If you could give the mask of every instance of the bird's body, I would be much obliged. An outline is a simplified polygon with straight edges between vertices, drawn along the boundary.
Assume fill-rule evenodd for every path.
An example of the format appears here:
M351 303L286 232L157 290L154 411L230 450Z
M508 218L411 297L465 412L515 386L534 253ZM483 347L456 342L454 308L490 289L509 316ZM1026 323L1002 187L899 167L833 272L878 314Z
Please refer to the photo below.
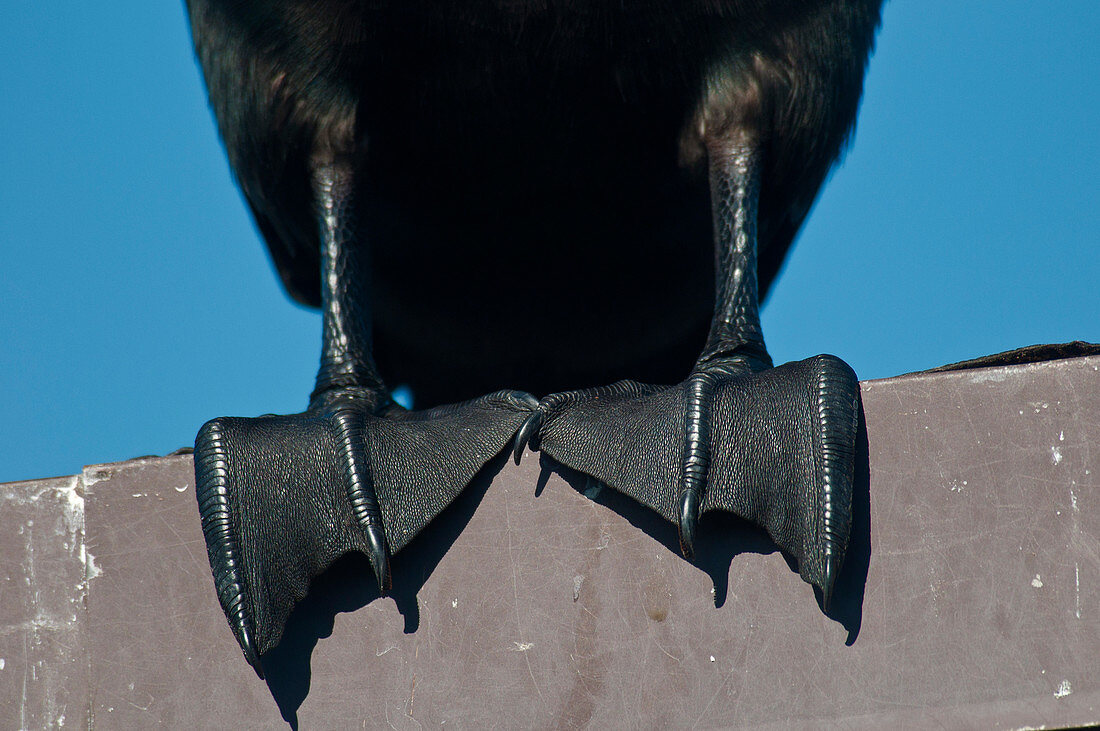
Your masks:
M541 393L628 377L666 383L682 377L703 342L713 306L713 249L703 136L705 125L744 124L757 131L764 145L759 237L761 289L766 291L853 124L880 3L866 0L693 0L680 3L556 0L454 2L323 0L288 2L190 0L196 43L230 160L290 294L302 302L319 306L319 238L309 185L308 164L319 155L351 155L360 169L369 212L364 216L374 261L373 305L377 361L385 377L409 384L428 403L472 397L505 384Z
M773 368L759 326L758 299L771 283L853 125L882 0L455 0L188 0L194 40L230 162L289 293L324 312L321 366L309 407L299 415L212 419L196 439L197 495L219 598L246 656L258 671L309 580L345 551L365 552L383 590L390 580L389 556L407 544L510 442L518 462L527 445L632 497L676 525L682 552L691 558L698 517L709 509L734 513L765 528L828 604L848 542L858 403L856 375L839 359L825 355ZM393 404L387 384L410 383L418 405L464 402L410 413Z

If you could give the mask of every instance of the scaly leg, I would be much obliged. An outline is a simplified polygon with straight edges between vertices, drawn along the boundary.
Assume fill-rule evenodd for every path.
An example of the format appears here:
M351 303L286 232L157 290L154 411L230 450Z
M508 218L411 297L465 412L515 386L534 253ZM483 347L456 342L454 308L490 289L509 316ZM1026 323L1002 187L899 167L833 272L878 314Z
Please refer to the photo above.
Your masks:
M858 382L850 368L834 356L820 356L774 368L764 345L759 319L756 262L756 217L761 182L759 151L751 144L721 141L708 146L716 258L716 306L708 339L688 379L674 386L657 386L625 381L609 386L551 395L543 399L518 432L514 449L517 462L527 443L565 465L588 474L646 504L677 525L682 553L692 558L697 521L702 511L730 511L764 527L783 550L797 559L802 577L820 589L827 608L846 549L850 530L854 446L858 413Z
M291 608L308 592L309 581L342 555L355 550L367 554L382 592L390 586L389 560L460 493L489 459L501 452L537 401L527 393L504 390L472 401L410 413L392 401L371 356L369 253L356 222L356 192L351 165L319 164L313 174L322 245L323 351L317 381L308 410L300 414L254 418L217 418L204 425L196 438L195 463L200 514L219 600L247 660L262 678L261 655L278 643Z

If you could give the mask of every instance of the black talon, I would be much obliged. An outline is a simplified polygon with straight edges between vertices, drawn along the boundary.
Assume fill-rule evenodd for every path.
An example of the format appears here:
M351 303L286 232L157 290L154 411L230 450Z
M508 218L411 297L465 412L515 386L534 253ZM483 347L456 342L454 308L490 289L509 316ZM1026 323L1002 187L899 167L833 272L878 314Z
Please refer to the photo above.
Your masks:
M259 656L256 651L252 637L247 627L238 628L237 638L244 654L246 660L256 673L259 679L263 680L265 676Z
M714 396L717 380L715 376L705 371L698 371L688 380L688 394L685 430L686 444L682 469L681 498L678 528L681 551L686 558L691 559L694 555L694 537L703 493L705 489L710 460L711 437L710 432L711 411L710 404Z
M341 408L332 416L335 420L344 462L344 469L348 496L358 523L367 534L368 554L380 591L384 594L390 587L389 550L384 532L376 493L365 453L362 419L352 409Z
M700 507L699 493L691 490L685 490L681 496L678 529L680 549L686 559L693 560L694 556L694 541Z
M537 450L538 446L537 433L541 427L544 415L542 411L536 410L528 417L518 431L515 438L514 443L513 455L515 464L520 464L522 455L529 443L533 450ZM538 405L536 402L536 409Z
M365 527L369 549L369 558L381 593L386 594L392 587L392 580L390 569L389 553L383 529L377 524L370 524Z
M827 612L829 611L836 579L839 571L839 563L835 554L831 553L826 556L822 580L822 603L823 609Z

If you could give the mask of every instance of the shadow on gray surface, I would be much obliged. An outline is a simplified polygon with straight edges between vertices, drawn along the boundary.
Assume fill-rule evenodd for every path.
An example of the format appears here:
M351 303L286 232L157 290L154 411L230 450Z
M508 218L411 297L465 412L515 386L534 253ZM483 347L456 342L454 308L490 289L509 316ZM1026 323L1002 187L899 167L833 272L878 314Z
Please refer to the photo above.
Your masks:
M311 689L311 657L318 641L332 635L336 615L358 610L380 597L368 560L360 554L346 555L313 581L309 594L292 612L280 644L262 657L267 683L284 719L295 729L298 725L297 713ZM494 478L504 468L506 452L488 463L461 496L392 560L393 586L390 593L405 621L404 633L415 633L421 624L416 595L469 523ZM847 644L851 645L859 634L870 553L869 476L867 435L861 407L856 457L852 532L847 556L828 615L848 631ZM715 607L721 607L726 601L733 558L744 553L769 554L779 550L763 530L730 514L709 513L700 521L695 565L709 575L713 583ZM677 529L657 513L621 493L605 488L593 494L592 500L614 511L679 557ZM567 469L540 455L540 472L535 487L535 497L539 498L552 474L559 474L571 487L584 495L593 484L586 475ZM790 557L786 561L797 571Z
M309 593L290 615L280 644L264 655L262 659L267 684L285 720L294 728L298 727L297 711L309 693L311 678L311 656L319 640L331 636L337 614L356 611L380 597L368 559L360 554L349 554L337 561L324 573L312 581ZM493 480L504 466L507 453L503 453L485 465L467 489L401 551L391 558L393 585L389 593L405 621L404 633L411 634L418 630L420 622L417 594L469 522Z
M861 401L856 444L852 513L852 529L847 554L826 616L841 624L848 631L847 646L855 642L862 623L862 610L870 556L869 452L865 420ZM735 556L747 553L764 555L776 552L778 548L762 529L730 513L709 512L701 518L696 539L696 557L692 563L707 574L713 583L715 607L722 607L728 595L729 574ZM605 488L597 490L591 499L617 513L686 562L681 555L676 527L651 509L612 489ZM539 496L553 473L559 474L573 489L582 494L592 494L593 480L584 474L559 465L549 458L540 455L540 472L535 495ZM793 558L783 555L791 570L797 572L797 566ZM822 604L821 592L814 589L820 608Z

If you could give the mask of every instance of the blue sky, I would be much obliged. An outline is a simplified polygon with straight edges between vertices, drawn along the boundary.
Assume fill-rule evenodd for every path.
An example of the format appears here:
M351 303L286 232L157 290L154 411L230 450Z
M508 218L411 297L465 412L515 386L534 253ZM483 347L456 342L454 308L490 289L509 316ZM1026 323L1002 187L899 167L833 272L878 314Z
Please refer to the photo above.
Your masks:
M110 3L3 3L0 7L0 84L5 100L0 115L0 235L4 253L0 292L0 482L71 473L88 464L163 453L191 443L198 426L211 416L295 412L304 407L316 369L320 339L318 315L291 304L282 291L227 171L191 52L182 3L123 0ZM1100 264L1096 246L1100 228L1100 6L1093 0L965 2L950 0L898 0L887 5L853 149L824 191L764 312L765 335L777 362L829 351L847 359L863 379L883 377L1039 342L1100 339Z

